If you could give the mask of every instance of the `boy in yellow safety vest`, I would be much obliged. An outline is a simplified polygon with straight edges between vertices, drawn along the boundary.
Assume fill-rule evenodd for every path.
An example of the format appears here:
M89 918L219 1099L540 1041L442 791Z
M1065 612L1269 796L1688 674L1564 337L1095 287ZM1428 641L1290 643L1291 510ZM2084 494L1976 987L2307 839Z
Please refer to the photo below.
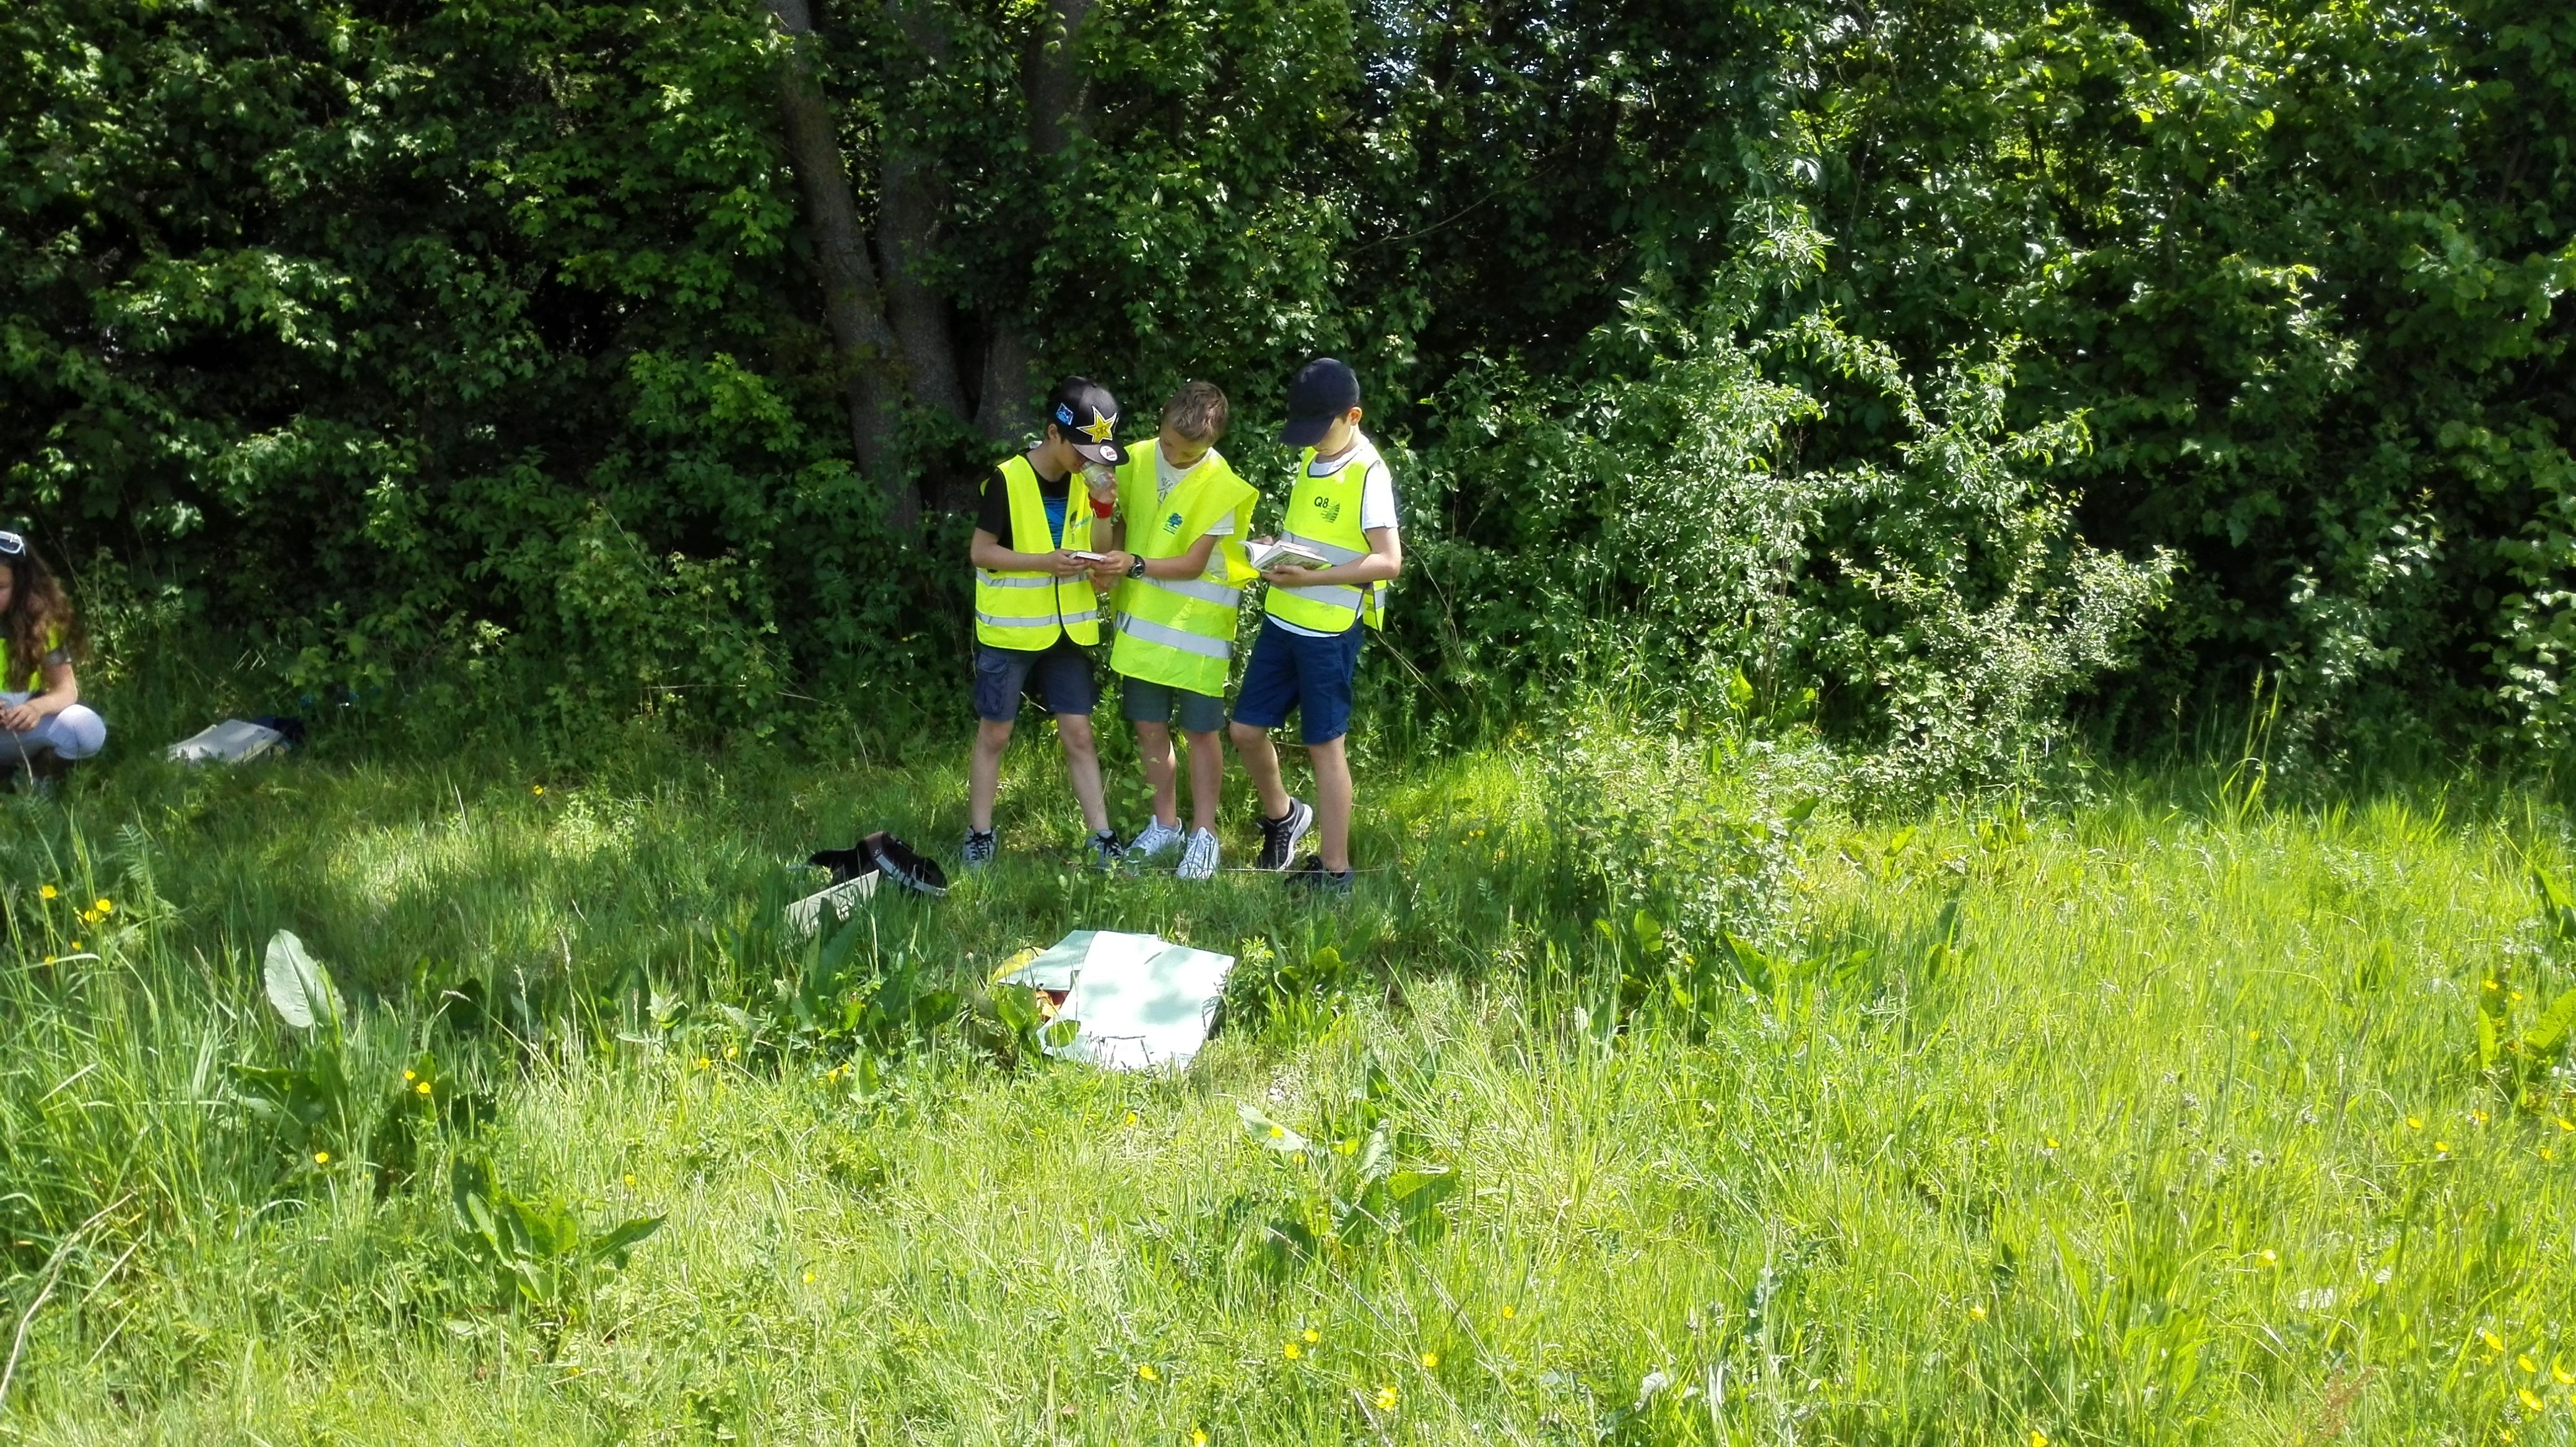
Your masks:
M962 852L969 869L989 864L999 847L992 817L1002 758L1025 692L1055 717L1076 800L1090 829L1093 862L1107 868L1124 852L1108 823L1091 715L1098 697L1089 649L1100 637L1098 588L1121 575L1129 561L1124 554L1094 550L1094 528L1115 510L1114 469L1126 456L1114 439L1118 406L1107 391L1078 376L1062 383L1051 397L1043 439L1024 456L1008 459L986 482L969 556L976 573L975 707L980 721L970 767L969 825ZM1087 486L1072 486L1078 471Z
M1318 850L1293 873L1296 881L1338 893L1350 889L1349 831L1354 795L1345 747L1356 667L1366 630L1382 625L1384 590L1402 571L1395 493L1386 464L1359 427L1363 414L1357 375L1338 359L1318 358L1300 370L1290 384L1283 443L1302 450L1297 474L1278 540L1324 562L1318 569L1282 564L1266 569L1265 619L1247 663L1229 731L1261 801L1263 842L1255 867L1286 870L1297 844L1310 827L1318 830ZM1290 711L1298 712L1318 795L1313 808L1287 794L1268 730L1282 725Z
M1133 449L1119 473L1117 543L1130 557L1119 593L1111 669L1121 677L1122 714L1136 729L1139 756L1153 791L1153 817L1127 849L1130 859L1149 860L1180 848L1179 878L1211 878L1220 860L1215 828L1224 761L1218 733L1226 721L1223 696L1230 671L1240 586L1257 576L1244 559L1243 541L1257 494L1213 447L1228 423L1228 401L1214 384L1191 380L1164 405L1157 440ZM1172 724L1175 715L1188 740L1194 828L1186 834L1179 827Z

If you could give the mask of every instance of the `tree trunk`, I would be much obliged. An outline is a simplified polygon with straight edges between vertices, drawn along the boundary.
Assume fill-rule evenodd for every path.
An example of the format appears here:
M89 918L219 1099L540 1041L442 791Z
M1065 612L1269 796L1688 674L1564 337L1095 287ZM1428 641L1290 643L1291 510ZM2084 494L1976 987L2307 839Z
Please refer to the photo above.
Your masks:
M885 276L888 310L907 367L913 400L964 423L969 413L952 337L949 306L921 277L922 261L937 243L939 213L934 162L911 146L890 117L883 131L877 247ZM883 0L886 17L936 71L949 59L950 49L945 30L923 0Z
M1023 62L1023 89L1028 102L1030 150L1043 169L1050 169L1079 132L1085 85L1079 62L1079 37L1095 0L1054 0L1047 19L1042 23ZM1032 347L1018 317L1002 315L991 318L985 360L978 429L995 441L1013 441L1031 434L1038 424L1031 397Z
M833 119L816 80L811 53L813 26L808 0L765 0L790 42L779 69L782 117L791 160L804 195L817 263L822 277L826 315L841 356L842 379L857 466L886 493L888 525L902 537L916 533L919 520L918 494L910 478L898 475L895 443L903 388L902 356L885 318L877 280L861 230Z

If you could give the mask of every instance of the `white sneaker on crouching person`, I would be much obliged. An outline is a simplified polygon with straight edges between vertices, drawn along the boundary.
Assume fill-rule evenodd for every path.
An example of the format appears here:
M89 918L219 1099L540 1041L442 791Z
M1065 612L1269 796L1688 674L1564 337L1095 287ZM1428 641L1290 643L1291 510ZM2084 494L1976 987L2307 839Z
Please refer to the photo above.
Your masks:
M992 862L997 852L998 844L996 831L988 829L982 830L968 829L961 851L963 863L967 869L981 869Z
M1159 819L1152 819L1127 847L1128 858L1139 862L1153 859L1182 845L1186 836L1176 827L1164 825Z
M1216 835L1208 829L1199 829L1189 835L1184 853L1177 870L1177 877L1183 880L1202 880L1211 878L1217 870L1219 862L1219 847Z

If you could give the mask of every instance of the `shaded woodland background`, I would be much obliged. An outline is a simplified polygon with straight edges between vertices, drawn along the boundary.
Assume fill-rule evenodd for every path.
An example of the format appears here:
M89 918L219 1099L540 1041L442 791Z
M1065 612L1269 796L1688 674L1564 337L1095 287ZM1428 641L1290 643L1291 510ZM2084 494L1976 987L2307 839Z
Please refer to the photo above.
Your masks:
M1315 351L1353 360L1403 481L1413 559L1374 682L1390 711L1437 734L1494 726L1535 683L1609 675L1704 708L1825 729L1900 785L2005 776L2076 726L2119 748L2169 737L2272 679L2290 733L2325 755L2424 745L2547 760L2576 720L2562 687L2576 635L2576 390L2559 298L2576 271L2576 10L2495 3L1442 3L1438 0L516 3L150 4L25 0L0 20L0 508L76 569L99 628L127 654L179 646L293 697L448 720L502 707L563 746L638 717L708 738L946 717L963 636L962 500L1059 371L1103 379L1141 421L1178 380L1208 376L1237 400L1239 464L1278 470L1268 439L1286 373Z

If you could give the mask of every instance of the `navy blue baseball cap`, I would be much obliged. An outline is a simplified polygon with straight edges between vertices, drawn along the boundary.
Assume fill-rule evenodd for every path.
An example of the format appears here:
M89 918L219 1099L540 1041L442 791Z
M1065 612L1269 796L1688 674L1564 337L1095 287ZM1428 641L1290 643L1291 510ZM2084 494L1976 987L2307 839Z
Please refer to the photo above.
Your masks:
M1327 357L1311 360L1294 375L1287 392L1288 419L1280 435L1284 445L1301 448L1318 445L1334 422L1362 403L1357 374L1342 361Z
M1109 392L1083 377L1072 377L1059 384L1049 399L1048 418L1066 442L1088 461L1117 466L1127 460L1125 451L1113 438L1119 418L1118 404Z

